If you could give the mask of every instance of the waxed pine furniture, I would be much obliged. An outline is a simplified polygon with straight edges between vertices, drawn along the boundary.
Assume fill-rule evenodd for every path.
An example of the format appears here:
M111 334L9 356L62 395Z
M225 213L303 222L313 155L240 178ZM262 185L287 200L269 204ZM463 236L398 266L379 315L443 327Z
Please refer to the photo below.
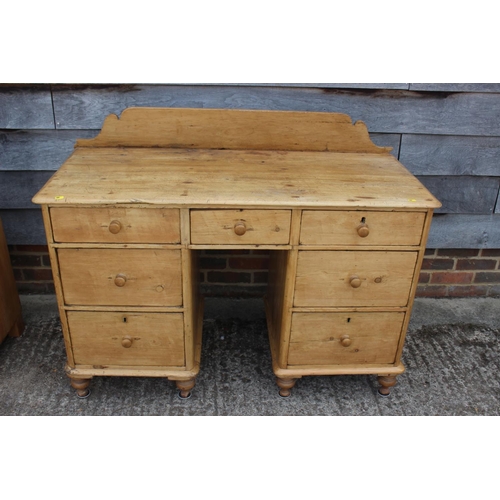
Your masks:
M23 321L21 304L11 263L10 257L1 219L0 220L0 344L7 336L14 337L18 337L23 333L25 326Z
M176 382L181 398L189 396L200 368L203 304L199 291L197 264L200 249L268 249L271 254L266 309L273 369L281 396L287 397L298 378L314 375L377 375L381 394L387 395L403 368L401 356L433 211L441 203L383 147L374 146L362 121L354 124L347 115L330 113L201 109L128 108L120 116L108 115L97 138L77 140L74 152L32 200L42 206L67 354L67 373L80 398L89 395L89 383L93 376L134 376L165 377Z

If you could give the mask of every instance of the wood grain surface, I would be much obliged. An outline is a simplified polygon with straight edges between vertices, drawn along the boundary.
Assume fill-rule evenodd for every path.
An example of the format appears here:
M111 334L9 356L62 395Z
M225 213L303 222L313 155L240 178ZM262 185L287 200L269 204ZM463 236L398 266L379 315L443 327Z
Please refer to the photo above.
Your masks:
M117 203L145 203L195 207L228 206L303 207L401 207L422 208L437 207L441 205L391 154L356 154L332 152L195 150L151 148L124 148L118 156L114 148L79 148L51 180L33 199L34 203L63 205L74 203L102 204ZM122 180L118 186L114 181L114 175Z

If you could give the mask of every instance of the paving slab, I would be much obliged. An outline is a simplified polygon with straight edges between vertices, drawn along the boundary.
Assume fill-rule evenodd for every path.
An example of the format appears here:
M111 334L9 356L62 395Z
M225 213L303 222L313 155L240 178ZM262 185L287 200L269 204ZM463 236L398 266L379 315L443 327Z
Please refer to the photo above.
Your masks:
M20 338L7 338L0 347L0 415L68 416L73 415L121 416L130 415L187 416L197 415L230 416L353 416L500 415L500 347L500 299L416 299L403 355L406 372L399 377L391 395L385 399L378 394L376 376L312 376L299 379L290 397L285 399L279 397L272 370L263 305L260 299L228 299L206 298L201 368L191 399L180 400L173 382L160 378L111 377L97 377L92 380L90 398L77 399L64 372L65 351L55 297L25 295L21 297L26 330Z

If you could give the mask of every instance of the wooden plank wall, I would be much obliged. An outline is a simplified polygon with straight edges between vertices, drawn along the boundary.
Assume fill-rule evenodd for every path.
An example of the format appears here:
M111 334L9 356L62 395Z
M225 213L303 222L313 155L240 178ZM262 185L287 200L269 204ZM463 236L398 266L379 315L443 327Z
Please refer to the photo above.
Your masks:
M428 248L500 248L500 205L498 198L500 183L500 84L434 84L373 84L195 84L173 85L44 85L0 86L0 212L9 245L46 244L39 208L31 203L31 197L70 154L76 138L96 136L108 113L119 113L129 106L154 106L325 111L347 113L354 120L364 120L376 145L393 147L393 154L428 187L444 203L432 224Z

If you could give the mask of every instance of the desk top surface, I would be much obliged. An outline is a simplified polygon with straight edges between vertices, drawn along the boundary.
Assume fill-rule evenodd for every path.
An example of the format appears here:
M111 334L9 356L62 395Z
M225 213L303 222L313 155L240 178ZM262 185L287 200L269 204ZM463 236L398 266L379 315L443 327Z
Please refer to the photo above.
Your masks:
M436 208L442 205L413 175L390 154L357 153L313 151L232 150L137 147L77 147L72 155L33 199L34 203L53 205L146 204L200 208L252 208L395 208L418 209Z

